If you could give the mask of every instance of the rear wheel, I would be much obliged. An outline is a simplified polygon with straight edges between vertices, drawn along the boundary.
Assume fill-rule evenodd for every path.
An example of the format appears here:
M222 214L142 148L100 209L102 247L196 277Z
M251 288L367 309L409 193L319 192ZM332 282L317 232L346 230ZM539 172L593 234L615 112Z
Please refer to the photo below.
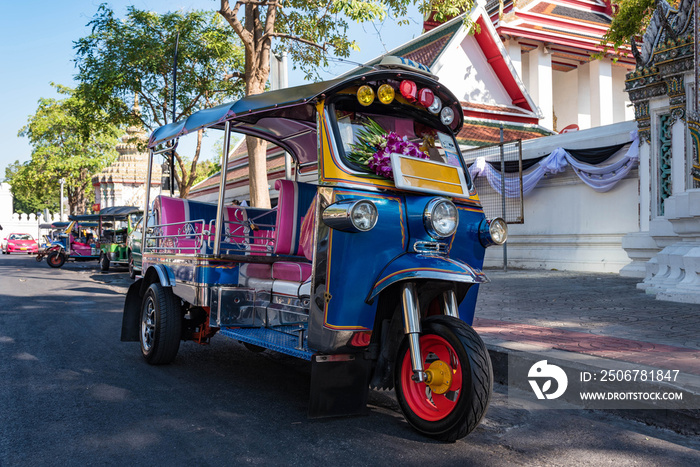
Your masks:
M156 365L169 364L175 357L179 349L182 325L181 309L179 298L174 295L171 288L164 287L159 283L154 283L149 286L143 299L141 311L141 320L140 339L142 354L149 364Z
M100 261L100 268L102 272L106 272L109 271L110 264L110 260L109 259L105 253L101 253L99 263Z
M422 320L422 333L420 337L421 356L428 380L422 383L414 382L408 338L404 338L397 357L394 374L396 395L405 418L419 432L442 441L453 442L467 435L480 423L486 412L491 397L493 374L488 352L483 342L471 326L458 319L445 316L432 316Z
M51 251L47 256L47 263L50 267L54 268L58 268L62 267L66 260L66 258L64 254L60 252L56 251Z

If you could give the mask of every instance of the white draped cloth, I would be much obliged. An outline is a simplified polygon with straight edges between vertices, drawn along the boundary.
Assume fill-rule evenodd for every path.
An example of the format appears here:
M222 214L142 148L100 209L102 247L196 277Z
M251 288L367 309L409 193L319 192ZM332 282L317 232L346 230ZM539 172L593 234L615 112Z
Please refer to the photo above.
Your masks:
M619 181L626 177L638 162L639 158L638 135L636 130L629 134L632 141L624 156L619 160L609 165L599 166L584 163L577 160L563 148L558 148L532 167L523 172L522 191L523 196L529 193L546 174L562 173L569 164L583 182L598 192L606 192L613 188ZM485 176L491 186L497 193L501 193L501 172L487 163L484 157L479 157L469 168L470 176L474 179L479 176ZM518 176L506 174L505 179L505 196L511 198L520 197L520 185Z

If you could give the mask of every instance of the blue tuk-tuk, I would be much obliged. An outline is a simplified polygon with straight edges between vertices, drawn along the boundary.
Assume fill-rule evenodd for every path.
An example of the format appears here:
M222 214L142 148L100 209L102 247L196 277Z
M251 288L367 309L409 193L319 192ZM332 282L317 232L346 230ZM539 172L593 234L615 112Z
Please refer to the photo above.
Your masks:
M182 340L206 344L216 333L244 343L250 350L271 350L311 361L310 417L362 413L365 409L369 389L394 389L405 419L422 434L451 442L470 433L485 415L492 391L492 368L487 350L472 326L479 284L488 281L481 270L486 246L505 242L507 229L503 219L486 219L455 138L464 121L460 101L422 66L394 57L376 68L355 76L256 95L195 113L185 120L158 128L150 137L149 183L144 211L152 207L155 220L143 227L142 276L128 290L123 312L122 341L139 341L143 357L151 364L168 364L175 358ZM217 204L160 195L149 200L151 171L156 155L169 153L180 137L203 128L223 130L224 142L221 167L227 168L232 131L263 138L289 152L294 164L291 179L274 182L277 204L272 210L226 204L226 176L221 177ZM298 179L315 173L311 184Z

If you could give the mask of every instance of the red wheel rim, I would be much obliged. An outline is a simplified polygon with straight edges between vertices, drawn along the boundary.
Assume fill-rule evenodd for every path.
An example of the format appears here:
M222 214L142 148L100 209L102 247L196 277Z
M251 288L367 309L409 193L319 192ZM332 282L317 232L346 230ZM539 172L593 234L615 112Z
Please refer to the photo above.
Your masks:
M60 262L60 257L57 255L52 255L47 259L53 264L59 264Z
M462 372L461 363L457 354L454 349L446 340L439 336L433 334L420 336L421 355L424 368L428 368L433 361L440 360L449 366L452 371L452 379L449 390L443 394L434 394L426 383L418 383L412 380L413 372L411 364L410 351L407 351L403 358L401 370L401 381L402 391L407 404L414 413L422 419L429 421L438 421L443 419L453 411L461 395L462 385Z

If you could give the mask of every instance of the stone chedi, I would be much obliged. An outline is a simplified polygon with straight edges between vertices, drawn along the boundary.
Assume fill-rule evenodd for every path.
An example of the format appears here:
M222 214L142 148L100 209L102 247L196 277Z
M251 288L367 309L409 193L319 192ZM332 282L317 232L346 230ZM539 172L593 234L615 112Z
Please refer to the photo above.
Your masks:
M148 152L139 152L139 144L146 147L147 135L143 130L135 127L129 127L126 134L122 138L122 142L116 145L116 149L119 155L116 162L93 177L92 181L95 192L95 201L101 208L115 206L142 206L144 202L148 167ZM152 191L157 195L161 182L161 168L159 164L154 164L152 176Z

